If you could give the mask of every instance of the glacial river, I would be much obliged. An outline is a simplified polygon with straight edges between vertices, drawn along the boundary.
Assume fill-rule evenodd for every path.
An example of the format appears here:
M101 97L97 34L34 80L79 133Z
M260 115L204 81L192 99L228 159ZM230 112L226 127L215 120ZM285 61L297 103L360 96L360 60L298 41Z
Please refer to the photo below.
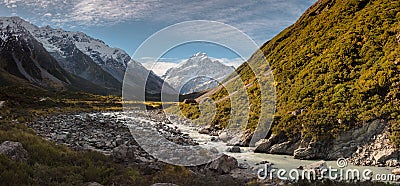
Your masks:
M213 147L217 148L221 152L223 152L228 155L236 158L239 163L247 163L254 174L257 174L258 170L265 168L265 164L259 164L263 161L267 161L272 164L273 169L278 170L280 168L288 172L284 175L288 177L288 173L292 170L297 170L298 166L303 166L318 162L318 160L304 160L294 159L293 156L285 155L280 155L261 153L254 153L254 147L241 147L241 153L235 153L225 152L228 147L225 143L219 140L217 141L211 141L212 136L207 135L198 133L199 128L194 126L185 124L180 122L174 122L176 123L166 124L171 127L176 127L180 129L183 133L187 134L202 146L206 148ZM393 183L394 178L390 178L393 167L384 167L362 166L356 166L349 164L345 167L341 168L337 165L337 161L326 161L328 168L341 170L342 169L344 174L345 174L347 170L359 170L361 179L364 172L369 171L373 174L366 174L374 180L389 181ZM154 123L154 121L144 118L139 119L145 121L149 123ZM336 174L340 174L340 170Z

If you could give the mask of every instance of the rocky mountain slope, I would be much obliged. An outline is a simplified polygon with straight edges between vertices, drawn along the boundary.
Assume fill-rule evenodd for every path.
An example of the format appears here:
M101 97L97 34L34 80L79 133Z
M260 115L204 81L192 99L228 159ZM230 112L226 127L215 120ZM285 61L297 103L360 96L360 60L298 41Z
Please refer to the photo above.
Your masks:
M147 79L147 83L148 87L146 88L151 94L160 92L161 86L164 83L162 79L150 72L138 62L133 61L127 53L120 49L110 47L100 40L92 38L81 32L72 32L59 29L54 29L48 26L44 27L38 27L18 17L0 17L0 29L3 35L12 34L13 31L22 29L26 31L25 35L20 35L20 37L27 36L31 37L53 58L63 70L88 81L93 84L106 89L114 89L117 94L120 94L123 79L129 63L136 68L130 68L130 73L137 74L143 75L136 79L143 81ZM145 83L135 82L139 84Z
M17 27L6 27L0 31L0 77L2 86L18 85L23 86L34 85L50 89L59 90L66 90L83 91L100 94L110 94L117 93L118 90L110 88L99 87L91 82L66 72L58 63L24 27L19 26Z
M248 129L253 131L259 119L258 111L261 104L259 83L263 85L271 83L266 75L256 79L254 73L260 74L268 74L269 68L265 68L265 61L260 59L257 55L264 55L270 64L274 77L274 82L277 92L277 104L271 139L258 143L258 145L264 144L266 148L260 152L293 154L298 158L305 159L333 159L343 156L348 157L360 146L373 141L374 135L372 131L358 140L356 135L350 138L348 133L357 131L376 122L389 128L390 144L399 147L400 141L399 113L400 89L400 53L399 49L400 41L400 2L386 0L380 1L358 0L341 1L329 0L319 0L302 15L297 22L263 45L261 49L263 54L256 54L247 62L259 68L252 71L246 63L236 69L246 86L247 93L251 92L250 97L250 104L254 109L249 115ZM226 126L230 116L226 112L230 107L229 102L218 105L216 117L213 124L222 126ZM223 100L228 96L224 88L220 87L212 91L212 97L217 100ZM226 87L233 86L239 86L233 75ZM338 144L343 146L343 148L327 156ZM342 139L349 139L346 143L339 144ZM369 130L378 130L378 124ZM230 102L236 102L241 101L234 99Z
M163 77L165 81L182 94L189 94L194 92L198 92L218 86L218 83L225 78L234 71L234 67L227 66L218 61L213 61L204 53L197 53L191 57L187 60L183 62L176 67L171 68L167 71Z

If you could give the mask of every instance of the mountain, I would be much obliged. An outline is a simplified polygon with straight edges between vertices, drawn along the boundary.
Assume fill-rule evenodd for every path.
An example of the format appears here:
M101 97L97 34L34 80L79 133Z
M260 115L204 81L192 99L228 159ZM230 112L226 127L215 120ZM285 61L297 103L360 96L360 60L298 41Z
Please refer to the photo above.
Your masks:
M65 90L82 91L99 94L115 94L119 90L100 87L86 80L66 72L58 63L29 32L23 26L4 26L0 31L0 86L7 86L15 85L24 86L29 86L34 85L53 90Z
M137 69L130 68L130 73L141 74L143 77L136 77L138 84L145 85L141 81L147 80L146 90L151 94L155 94L160 93L161 87L164 81L137 62L131 59L127 53L120 49L110 47L100 40L92 38L81 32L73 32L60 29L54 29L48 26L44 27L38 27L18 17L0 17L0 28L5 35L8 31L20 28L25 29L55 60L62 69L72 74L88 81L93 84L97 85L101 88L119 90L116 92L121 92L125 72L129 64Z
M234 72L234 68L223 64L217 60L213 61L204 53L197 53L188 59L184 61L176 67L171 68L167 71L163 77L165 81L182 94L189 94L194 92L198 92L218 86L218 83L222 80L228 75Z
M247 128L253 132L260 117L261 94L266 92L260 89L256 84L263 85L273 84L276 88L276 111L272 128L272 136L266 140L264 152L290 154L303 159L334 159L342 156L347 157L364 143L370 142L371 138L359 134L375 131L379 134L378 128L368 128L368 126L383 126L389 128L391 145L400 147L400 117L399 113L400 93L400 2L387 0L376 1L362 0L350 0L346 1L332 0L319 0L302 15L296 23L287 28L260 48L262 53L256 53L244 64L236 70L249 93L250 102L251 108ZM227 126L229 119L230 102L223 101L228 95L231 99L231 103L242 101L230 97L222 86L210 91L210 96L218 102L225 102L218 105L216 116L213 121L213 125ZM225 87L234 87L240 85L237 76L230 76ZM273 71L274 79L273 83L267 76L269 70ZM266 69L266 62L258 57L264 55L271 67ZM366 126L364 132L347 133ZM253 71L249 68L249 64L257 68ZM254 74L259 74L261 78L256 78ZM360 136L360 140L355 139Z

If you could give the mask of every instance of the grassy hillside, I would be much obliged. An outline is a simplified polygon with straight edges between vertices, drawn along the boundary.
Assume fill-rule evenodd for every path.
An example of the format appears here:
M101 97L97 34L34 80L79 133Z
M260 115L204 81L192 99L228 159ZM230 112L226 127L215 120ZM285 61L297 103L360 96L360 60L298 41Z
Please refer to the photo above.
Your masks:
M400 81L400 2L387 0L374 1L360 0L335 1L331 0L320 0L303 14L297 22L263 45L261 49L272 68L277 92L277 107L273 129L273 133L284 133L288 138L297 139L304 136L316 140L333 138L339 133L355 126L377 118L389 119L392 124L392 141L400 146L399 120ZM268 78L257 79L248 68L248 64L243 64L237 71L248 86L246 89L251 99L251 109L248 128L253 129L258 120L257 113L260 97L260 89L256 86L258 81L262 84L270 83ZM254 56L248 63L261 68L254 73L261 74L267 73L268 68L264 68L266 62ZM214 120L223 122L214 124L225 126L224 121L230 117L222 112L228 105L221 105ZM221 89L212 95L218 100L226 96ZM292 115L292 111L299 111L303 110L302 114ZM237 81L233 81L226 86L237 86Z

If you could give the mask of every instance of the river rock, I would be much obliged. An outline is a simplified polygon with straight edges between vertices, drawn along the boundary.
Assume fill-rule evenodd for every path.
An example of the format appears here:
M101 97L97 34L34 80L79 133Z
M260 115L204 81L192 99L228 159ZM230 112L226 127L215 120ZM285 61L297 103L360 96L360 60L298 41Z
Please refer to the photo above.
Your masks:
M208 134L206 135L210 134L210 130L205 128L203 128L199 130L198 133L203 134Z
M400 168L397 168L392 170L392 174L396 175L400 175Z
M321 175L322 171L325 170L325 171L329 169L328 168L327 165L325 161L321 160L322 161L315 162L311 164L307 165L306 164L303 168L304 171L314 171L317 175Z
M325 161L321 160L322 161L315 162L305 166L303 166L303 169L307 170L311 170L309 169L315 170L319 169L320 170L327 169L327 165Z
M232 146L234 147L229 147L227 150L227 152L238 153L242 152L241 151L240 147L238 146Z
M14 161L24 161L27 159L28 153L23 147L21 143L17 142L5 141L0 146L0 154L2 154Z
M221 132L218 137L221 141L226 142L230 140L231 138L228 134L228 132L224 131L225 132Z
M238 161L233 157L228 156L226 155L222 155L222 156L213 161L207 165L207 168L211 170L213 170L221 174L226 174L230 173L231 170L238 168Z
M243 169L248 169L252 167L248 164L249 163L243 162L238 164L238 168Z

